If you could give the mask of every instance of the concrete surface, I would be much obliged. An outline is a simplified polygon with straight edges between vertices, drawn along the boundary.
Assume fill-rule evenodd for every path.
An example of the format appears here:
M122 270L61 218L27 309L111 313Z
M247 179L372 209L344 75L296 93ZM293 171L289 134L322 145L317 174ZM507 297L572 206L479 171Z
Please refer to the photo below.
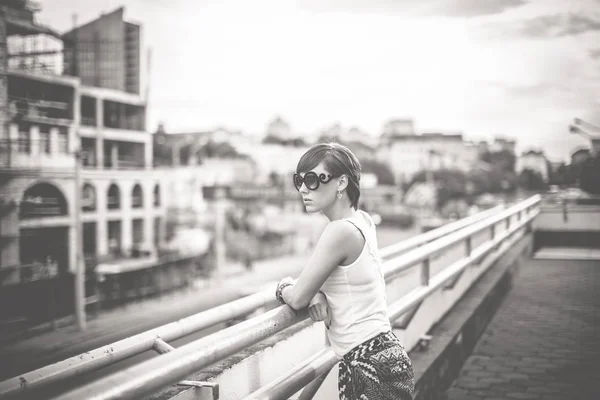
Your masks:
M446 400L544 399L594 400L600 398L600 370L597 365L600 358L600 261L588 261L530 260L521 267L512 291L493 319L461 370L458 378L447 392Z

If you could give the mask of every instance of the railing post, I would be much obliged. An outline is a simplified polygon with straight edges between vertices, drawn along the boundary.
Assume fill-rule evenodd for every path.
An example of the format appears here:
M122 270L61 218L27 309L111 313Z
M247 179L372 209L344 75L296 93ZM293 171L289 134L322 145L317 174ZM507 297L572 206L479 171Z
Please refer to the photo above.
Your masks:
M164 341L160 338L156 338L156 339L153 346L153 350L154 350L160 354L164 354L169 352L175 350L175 348Z
M494 224L492 224L490 228L491 238L491 240L494 240L495 238L496 225Z
M508 216L506 219L506 229L507 231L510 227L511 220L511 216Z
M465 241L466 247L466 255L468 258L471 254L472 250L472 237L470 236L468 237L467 237Z
M423 262L421 269L421 284L425 286L429 286L430 276L430 258L426 258Z
M297 400L312 400L324 381L328 375L330 371L327 371L319 376L305 387L302 391Z

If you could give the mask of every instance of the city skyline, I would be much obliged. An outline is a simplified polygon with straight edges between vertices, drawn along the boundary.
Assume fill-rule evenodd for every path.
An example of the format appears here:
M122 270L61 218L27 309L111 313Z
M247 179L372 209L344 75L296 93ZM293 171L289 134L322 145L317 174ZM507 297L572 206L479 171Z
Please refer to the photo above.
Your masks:
M519 151L541 147L551 160L566 160L576 148L587 145L586 140L568 132L568 126L576 116L600 126L600 11L597 0L580 0L565 4L536 1L508 0L487 3L465 0L420 2L414 1L285 1L263 0L249 4L237 1L218 2L179 0L167 4L155 1L101 1L83 5L74 0L60 0L53 2L43 1L39 20L62 32L72 29L74 12L80 25L124 5L126 19L142 25L143 46L152 48L148 126L151 131L163 120L168 131L205 130L222 126L252 134L264 133L267 123L280 114L297 133L313 134L339 122L345 127L356 126L376 136L390 118L414 118L417 131L463 132L466 139L489 139L497 135L517 138Z

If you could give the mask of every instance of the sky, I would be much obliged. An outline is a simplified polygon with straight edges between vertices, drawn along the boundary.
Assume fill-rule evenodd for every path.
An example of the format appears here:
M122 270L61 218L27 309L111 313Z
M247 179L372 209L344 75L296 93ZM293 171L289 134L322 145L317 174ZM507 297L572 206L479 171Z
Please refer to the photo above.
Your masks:
M142 25L144 54L151 47L150 63L145 63L149 94L148 127L153 132L161 121L169 132L210 130L221 126L251 134L263 134L269 121L278 115L286 120L297 134L314 134L338 122L344 127L356 126L375 136L380 134L385 122L393 118L413 118L418 132L463 133L466 139L487 140L497 135L517 138L519 151L542 149L552 161L565 161L576 148L589 147L589 141L567 130L575 117L600 126L600 0L170 0L42 0L38 20L62 32L72 29L74 13L80 24L125 5L125 19Z

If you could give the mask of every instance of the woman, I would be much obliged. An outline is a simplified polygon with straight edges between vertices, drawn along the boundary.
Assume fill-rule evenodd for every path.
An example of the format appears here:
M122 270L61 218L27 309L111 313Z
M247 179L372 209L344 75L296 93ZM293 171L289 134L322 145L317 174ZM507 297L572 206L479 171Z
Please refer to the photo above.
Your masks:
M391 329L385 295L385 283L378 254L375 225L368 213L358 210L361 166L352 152L341 144L330 143L313 145L300 159L294 175L294 185L301 195L308 213L322 212L330 221L325 228L308 263L296 281L285 277L278 285L275 293L278 300L297 310L309 306L309 316L316 321L324 321L331 346L340 360L338 386L341 400L412 399L414 387L414 377L411 362L405 350Z

